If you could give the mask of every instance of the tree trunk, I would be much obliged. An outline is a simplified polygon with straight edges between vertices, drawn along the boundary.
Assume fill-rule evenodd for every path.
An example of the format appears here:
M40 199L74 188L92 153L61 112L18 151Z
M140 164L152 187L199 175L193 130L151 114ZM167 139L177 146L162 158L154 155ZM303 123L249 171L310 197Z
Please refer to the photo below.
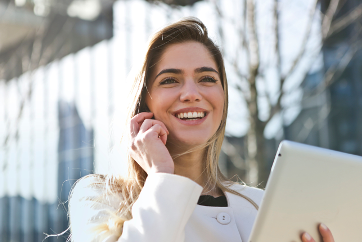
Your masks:
M247 179L247 183L253 186L257 186L261 188L265 187L268 177L269 171L267 170L266 155L266 149L265 145L266 145L265 139L263 134L264 132L264 124L259 120L254 120L250 122L250 127L246 137L247 153L248 175Z

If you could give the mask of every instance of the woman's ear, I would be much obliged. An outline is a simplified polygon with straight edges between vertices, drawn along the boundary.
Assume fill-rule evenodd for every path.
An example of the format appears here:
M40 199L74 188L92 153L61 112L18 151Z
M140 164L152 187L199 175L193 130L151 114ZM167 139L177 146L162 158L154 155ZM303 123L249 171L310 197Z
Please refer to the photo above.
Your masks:
M140 108L140 112L150 112L150 110L147 105L148 104L146 104L142 105L142 107Z
M143 107L142 111L140 112L151 112L147 105L145 104ZM154 116L150 119L155 119Z
M150 112L150 110L146 104L145 107L145 112Z

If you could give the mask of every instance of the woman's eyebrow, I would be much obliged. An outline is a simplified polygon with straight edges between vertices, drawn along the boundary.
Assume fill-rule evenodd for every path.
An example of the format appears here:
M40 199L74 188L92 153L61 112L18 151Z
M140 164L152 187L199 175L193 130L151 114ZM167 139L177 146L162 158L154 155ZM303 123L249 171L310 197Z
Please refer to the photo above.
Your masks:
M183 70L179 69L171 68L167 69L164 69L161 71L156 75L155 79L162 74L166 73L181 74L183 73ZM214 72L218 74L219 74L218 71L217 71L211 67L200 67L195 69L195 73L210 72Z
M218 74L219 74L218 71L217 71L211 67L202 67L195 69L195 73L208 72L214 72Z
M180 74L184 72L180 69L177 69L171 68L169 69L165 69L161 71L156 75L155 79L160 75L166 73Z

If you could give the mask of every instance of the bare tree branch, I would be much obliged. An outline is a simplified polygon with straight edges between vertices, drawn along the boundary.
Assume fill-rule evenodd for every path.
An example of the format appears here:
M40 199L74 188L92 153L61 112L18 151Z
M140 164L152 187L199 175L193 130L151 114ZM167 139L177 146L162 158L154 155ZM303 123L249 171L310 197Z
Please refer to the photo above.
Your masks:
M278 0L274 0L273 13L274 34L274 39L275 43L274 44L274 49L276 60L277 69L278 73L278 78L282 77L281 76L281 56L280 47L279 28L279 2Z
M249 85L250 98L247 102L248 110L250 115L251 123L259 122L259 118L258 101L257 99L258 93L256 86L256 79L259 73L260 59L259 46L257 34L256 27L255 5L254 0L247 0L246 6L248 27L248 43L249 65L249 75L248 79Z
M283 87L286 79L294 72L297 66L300 62L306 51L306 47L311 34L311 31L318 1L319 0L315 0L309 14L309 17L306 29L299 52L293 62L290 68L284 76L281 72L281 58L280 49L279 42L280 44L279 33L279 27L278 4L278 0L274 0L273 14L274 30L274 34L275 44L274 49L276 57L278 75L279 77L279 92L277 100L273 106L270 102L269 111L269 115L264 124L265 126L274 116L276 114L280 112L282 108L281 105L281 101L284 95Z
M264 126L265 127L270 120L274 117L274 115L280 112L282 108L281 103L282 97L284 96L284 92L282 89L279 93L276 104L274 105L272 105L271 109L270 109L268 118L263 122ZM284 81L282 82L281 83L281 84L285 82Z
M221 10L219 4L217 0L213 0L212 2L219 17L219 18L236 26L236 30L239 35L240 39L240 43L239 48L236 49L237 53L235 56L234 60L230 60L227 55L225 55L225 59L230 63L231 63L234 69L234 70L238 77L240 82L244 82L245 86L249 85L248 84L247 79L248 79L247 75L242 73L238 65L239 61L238 59L240 50L244 50L246 51L248 49L246 43L247 43L246 38L246 19L245 0L243 1L244 5L244 13L243 17L244 19L243 24L243 28L237 21L236 23L235 19L231 19L225 16L224 15ZM244 96L245 100L248 100L248 92L241 87L244 85L237 85L237 84L233 86L237 90ZM218 31L220 36L221 41L223 42L224 33L223 32L223 26L219 25Z
M244 90L243 87L243 82L247 85L247 81L248 77L242 73L241 72L235 65L234 67L235 71L239 79L239 83L233 86L239 91L240 91L243 96L244 96L245 100L249 100L250 96L249 98L248 90Z
M317 6L318 0L315 0L313 5L310 11L309 16L309 17L305 33L299 52L296 57L292 63L291 67L289 69L286 73L286 74L282 76L281 80L284 82L280 84L284 84L285 79L286 79L294 72L296 67L300 62L301 59L304 55L306 50L307 44L311 34L311 30L313 23L314 18Z
M323 92L332 84L342 75L344 71L352 60L355 55L362 47L362 43L360 40L358 43L354 43L344 54L343 56L338 63L338 64L332 66L328 69L324 75L324 79L317 87L312 90L304 90L304 96L312 96L321 94ZM310 64L309 68L306 68L307 71L303 74L302 80L305 80L309 74L308 69L309 71L311 64L312 66L313 62L310 62ZM290 88L291 91L295 90L301 84L297 84L296 86ZM291 94L288 92L284 94Z
M271 110L273 105L272 106L272 102L270 92L267 91L267 89L265 89L264 95L260 93L257 95L260 97L265 97L268 104L268 106L269 112ZM259 76L258 80L263 82L264 86L267 86L267 82L264 75L263 74L259 74Z
M304 123L302 129L301 129L296 137L295 141L299 142L304 143L315 126L316 127L318 124L318 129L321 129L322 127L323 122L327 119L331 111L329 107L323 107L320 111L319 113L320 115L317 121L313 120L311 119L313 118L308 118Z
M282 88L284 80L281 79L281 52L280 48L279 27L279 2L278 0L274 0L273 7L273 22L274 30L273 28L274 36L274 52L276 60L276 62L275 60L278 78L280 80L279 87L279 93L282 93ZM264 126L267 126L266 125L277 112L279 112L279 108L277 108L281 105L277 102L274 106L272 103L270 95L266 90L266 97L268 104L269 111L269 115L266 121L264 121ZM264 80L263 77L262 80Z
M280 88L278 97L277 101L275 105L271 107L271 111L270 111L268 119L265 121L266 123L270 121L276 113L277 113L282 109L281 105L281 101L284 95L284 92L283 87L286 79L293 73L300 62L306 51L307 44L311 34L311 30L317 6L318 0L315 0L309 14L309 19L307 25L307 26L300 50L287 73L281 77L280 82ZM328 19L330 17L334 18L333 17L337 8L339 1L332 0L332 1L329 7L326 15L324 19ZM327 26L328 30L329 28L330 27L325 25L330 24L333 22L325 21L323 23L325 29ZM318 52L319 54L320 50L319 48ZM307 72L305 76L308 74Z
M259 67L260 65L260 55L259 44L257 34L256 18L255 13L256 13L254 0L247 0L246 8L247 12L248 31L249 43L248 47L250 59L249 64L250 62L250 75L255 76L257 76Z
M323 41L327 38L332 22L333 19L338 8L338 7L340 0L331 0L324 16L322 22L322 31Z
M362 4L360 4L360 5L349 13L346 14L338 19L334 21L329 30L326 37L327 38L333 34L334 34L344 29L351 24L360 18L361 18L362 14Z
M264 132L266 125L275 115L288 107L287 105L282 105L283 98L287 93L284 87L286 82L299 67L301 62L305 60L312 60L305 65L308 65L302 74L302 81L307 77L315 59L320 55L327 38L333 34L351 25L358 26L357 21L362 14L362 5L352 11L347 15L337 20L335 18L336 13L346 1L342 0L331 0L321 19L321 27L320 42L314 51L307 47L310 42L313 31L312 31L316 18L317 11L319 11L318 0L314 0L311 4L305 29L303 30L301 42L292 61L285 71L282 70L283 61L281 53L279 4L278 0L273 0L273 35L275 42L272 47L275 54L275 59L272 68L276 67L278 84L279 89L275 101L268 90L257 90L256 85L256 81L266 81L262 73L266 65L262 65L260 59L261 58L257 33L257 29L255 5L255 0L245 0L244 15L247 21L240 20L245 26L241 28L242 24L234 25L240 37L239 49L245 49L247 55L248 73L246 76L248 82L248 88L237 84L236 89L240 91L246 98L246 91L249 97L246 100L248 109L250 126L246 136L246 169L249 174L250 181L264 181L267 177L265 163L265 141ZM362 47L359 31L354 31L356 41L349 45L350 48L345 52L342 58L338 59L338 64L330 68L326 73L318 89L314 88L314 93L310 92L312 97L316 97L320 94L343 73L355 55ZM320 113L317 123L312 120L308 121L298 137L299 141L307 138L313 127L328 116L328 112ZM259 100L264 94L269 106L269 116L265 121L261 121L259 117ZM240 65L235 57L231 62L237 74L241 80L245 80L245 75L242 74ZM300 87L300 83L296 83L293 90L295 90ZM295 103L300 105L300 101L296 100ZM304 95L309 95L306 89Z
M361 42L357 44L356 44L350 48L350 50L346 52L342 59L339 62L337 66L332 67L328 69L325 75L325 80L323 83L322 88L324 89L329 86L337 79L341 76L344 71L355 55L361 48L362 47L362 43Z
M361 24L356 26L357 29L352 37L351 40L352 43L349 44L349 47L345 53L340 59L338 63L336 65L332 65L326 72L324 76L324 81L320 83L320 85L315 89L317 94L322 93L328 87L336 81L343 73L356 54L362 47L362 41L360 40L360 36L362 32L362 28ZM305 76L305 78L308 73L308 71Z
M246 37L247 35L247 5L246 1L248 0L243 0L243 16L242 14L243 19L242 24L243 22L242 29L239 33L240 34L242 39L241 40L241 45L244 49L246 53L246 57L247 69L250 69L250 57L248 49L249 43Z

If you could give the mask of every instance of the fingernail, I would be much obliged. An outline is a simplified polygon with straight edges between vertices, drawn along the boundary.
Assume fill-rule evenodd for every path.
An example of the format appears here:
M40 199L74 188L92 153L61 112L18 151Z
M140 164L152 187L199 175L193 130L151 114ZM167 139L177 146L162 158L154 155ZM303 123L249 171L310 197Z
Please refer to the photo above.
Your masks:
M321 223L321 228L327 231L328 229L328 228L325 224Z
M304 236L308 241L311 240L311 236L306 232L305 231Z

